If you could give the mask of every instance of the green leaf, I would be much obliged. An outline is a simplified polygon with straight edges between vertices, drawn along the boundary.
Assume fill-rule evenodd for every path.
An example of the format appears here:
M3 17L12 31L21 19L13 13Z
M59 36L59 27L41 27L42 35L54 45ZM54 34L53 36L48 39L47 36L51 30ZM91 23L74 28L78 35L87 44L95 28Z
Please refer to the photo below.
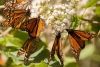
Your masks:
M76 62L72 62L70 63L64 66L67 67L78 67Z
M95 9L95 13L98 15L100 15L100 6Z
M98 33L100 29L100 16L95 15L92 19L93 20L99 23L97 24L92 24L91 22L92 29L91 30L96 32L94 33Z
M7 51L12 52L19 50L17 48L13 46L8 46L6 47L2 46L6 49L3 49L4 52L9 52Z
M48 67L48 66L45 62L42 61L37 65L34 67Z
M0 38L0 44L3 46L9 47L7 46L19 47L24 43L21 39L15 37L7 36L3 38Z
M92 20L97 21L99 24L100 22L100 16L98 15L94 15L96 16L93 16Z
M18 46L22 45L23 42L18 38L14 37L7 36L6 39L5 37L7 44L6 42L6 46L11 46L20 47Z
M7 43L5 38L1 37L0 40L0 45L5 46L6 44Z
M92 25L92 29L90 30L96 31L94 32L98 33L100 29L100 24L90 24Z
M84 7L86 8L96 5L96 3L100 0L89 0L91 1L87 3Z
M28 66L31 67L35 67L35 65L36 64L32 63Z
M16 65L11 58L8 58L7 62L5 67L27 67L22 64L20 64Z
M72 23L70 27L72 28L70 29L74 29L80 25L81 21L81 19L78 19L80 18L76 15L74 15L71 17L71 21Z
M25 42L27 39L29 37L27 32L19 30L13 30L12 32L13 36L18 38Z
M49 52L46 48L46 44L41 41L40 42L37 50L32 54L31 55L29 58L27 66L28 65L32 63L39 63L43 60L49 56ZM23 64L23 62L25 54L21 55L20 57L16 57L17 53L16 51L14 52L9 52L9 55L7 52L3 52L8 54L5 54L9 57L11 57L11 58L14 62L15 64L20 65L18 64ZM45 54L45 55L44 56L44 54Z
M7 66L11 66L13 62L11 58L8 58L6 65Z
M40 40L37 50L32 54L31 55L29 58L28 64L26 65L23 64L23 59L24 61L25 54L21 55L20 57L16 57L18 50L16 47L20 45L18 44L23 45L21 40L19 38L15 38L21 36L16 34L16 37L13 37L7 36L3 39L6 41L6 47L4 51L0 51L0 53L2 53L7 57L8 57L12 60L14 61L10 63L9 62L9 67L13 67L13 65L16 65L16 67L22 66L25 67L30 67L30 63L32 67L33 66L34 67L34 65L38 65L36 64L40 63L40 65L43 64L39 62L43 61L47 62L46 63L42 65L44 66L48 66L46 65L45 65L48 61L47 60L49 56L50 53L48 49L47 50L47 45L43 42ZM50 65L50 66L59 67L61 67L60 63L55 59L55 57L51 60ZM32 64L33 62L34 64Z

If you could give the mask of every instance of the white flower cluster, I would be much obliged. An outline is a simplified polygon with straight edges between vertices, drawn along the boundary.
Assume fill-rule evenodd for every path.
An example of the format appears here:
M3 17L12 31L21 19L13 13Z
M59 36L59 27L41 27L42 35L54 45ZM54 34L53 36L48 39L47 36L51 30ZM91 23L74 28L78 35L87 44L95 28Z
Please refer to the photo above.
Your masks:
M58 4L60 5L55 5L51 7L51 10L53 10L49 15L48 13L47 23L51 24L53 27L54 32L55 30L54 34L55 33L60 31L61 33L64 29L69 28L69 24L72 23L70 21L71 15L75 14L75 10L70 6L66 4ZM48 23L48 21L49 21L49 22Z
M32 5L31 10L31 17L39 17L37 16L42 14L40 13L44 13L43 12L47 5L46 5L48 1L49 3L49 0L33 0L31 4Z
M76 13L74 8L73 7L74 5L72 4L76 2L76 0L70 0L71 2L72 3L60 4L51 5L49 2L51 1L47 0L36 0L32 2L31 17L37 17L39 14L43 20L44 18L47 25L50 24L51 25L53 29L53 33L56 33L60 31L60 32L64 32L62 31L66 28L69 28L69 26L71 23L70 19L72 15Z

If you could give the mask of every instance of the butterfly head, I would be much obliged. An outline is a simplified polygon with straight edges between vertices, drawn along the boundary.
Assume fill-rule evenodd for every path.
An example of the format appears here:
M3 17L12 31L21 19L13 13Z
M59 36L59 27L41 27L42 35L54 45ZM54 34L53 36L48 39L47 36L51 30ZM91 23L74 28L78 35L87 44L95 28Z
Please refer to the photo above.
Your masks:
M26 16L30 16L31 13L29 9L28 9L26 13Z
M73 29L67 29L65 30L69 33L72 33L73 31Z

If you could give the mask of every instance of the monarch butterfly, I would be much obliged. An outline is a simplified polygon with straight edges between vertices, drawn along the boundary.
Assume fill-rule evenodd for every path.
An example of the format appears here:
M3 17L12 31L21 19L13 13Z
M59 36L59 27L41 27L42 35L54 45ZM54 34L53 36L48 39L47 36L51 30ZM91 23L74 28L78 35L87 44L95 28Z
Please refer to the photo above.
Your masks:
M79 59L80 52L83 48L84 50L85 44L85 42L83 42L91 39L92 38L97 36L94 34L86 33L83 31L76 30L70 29L66 29L67 33L68 31L69 38L71 45L72 52L77 62Z
M16 29L19 29L21 24L27 21L28 21L30 14L30 10L28 9L29 10L24 9L27 7L23 8L25 7L23 5L25 4L21 4L22 9L21 7L20 9L15 7L18 7L21 2L23 2L27 3L29 1L25 0L7 0L5 4L6 7L5 8L3 11L3 13L6 18L6 19L2 24L1 22L0 26L11 26ZM17 4L16 5L16 6L13 5ZM8 8L8 6L9 6L9 7ZM23 6L23 7L22 8L22 6Z
M45 25L43 21L40 17L39 15L38 18L33 18L29 20L28 19L28 24L24 23L22 24L20 29L28 32L29 36L32 37L39 37L41 31L44 29Z
M55 52L57 53L58 58L59 58L62 65L63 67L63 61L62 54L63 56L62 47L62 43L60 37L61 37L61 33L59 32L56 36L56 38L55 38L53 46L51 51L50 56L48 59L48 64L54 56Z
M24 62L25 64L27 62L30 55L35 51L37 47L39 42L39 38L30 38L26 40L26 41L18 52L17 54L17 58L18 57L23 54L25 53Z
M39 39L38 41L39 34L40 36L40 31L44 28L44 24L42 18L41 20L40 16L37 18L35 18L28 20L28 24L24 23L22 24L20 29L28 32L28 33L30 37L24 44L18 52L17 55L18 56L22 55L23 53L27 53L25 55L24 62L26 63L28 59L28 57L29 57L31 53L33 53L38 45Z
M27 10L15 10L8 16L10 17L6 19L8 20L5 20L2 24L1 22L0 26L5 26L3 27L10 26L16 29L19 29L22 23L27 22L29 18L30 14L30 10L25 11ZM7 15L7 14L6 13L6 15Z

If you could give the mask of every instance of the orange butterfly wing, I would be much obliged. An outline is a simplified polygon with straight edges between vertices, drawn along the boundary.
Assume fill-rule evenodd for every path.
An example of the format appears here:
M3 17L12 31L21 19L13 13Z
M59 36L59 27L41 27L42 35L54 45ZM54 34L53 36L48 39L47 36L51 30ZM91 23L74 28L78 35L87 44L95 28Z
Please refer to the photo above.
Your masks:
M21 29L22 30L26 30L29 34L30 37L39 37L41 31L44 29L45 25L42 19L38 17L39 18L34 18L29 20L27 24L25 23L26 24L22 24Z
M16 29L19 29L22 23L23 25L24 22L28 23L27 22L30 15L30 11L28 10L29 11L23 10L19 9L21 10L15 10L8 16L11 18L9 18L2 23L0 25L3 26L11 26Z
M75 30L69 29L67 29L69 36L69 38L71 45L72 52L77 62L79 59L80 51L85 47L85 43L81 38L81 37L77 35L74 31Z
M52 48L51 52L50 53L50 57L48 59L48 64L54 56L56 49L57 42L57 38L55 38Z
M29 5L29 1L27 0L7 0L4 5L5 5L5 10L4 8L3 13L6 18L6 19L2 24L1 22L0 26L11 26L16 29L19 29L22 23L26 22L27 21L28 21L30 14L30 10L28 10L25 8ZM26 6L25 7L25 5L26 5Z
M13 21L14 19L12 26L13 28L17 29L21 28L20 27L23 23L27 23L28 19L29 21L30 12L29 14L27 10L27 12L23 11L20 11L17 15L15 12L15 15ZM27 15L27 13L28 13L28 14Z
M79 59L80 52L85 46L85 45L84 41L80 39L80 38L76 36L71 36L73 35L69 34L69 38L71 45L72 52L77 62Z
M84 32L85 31L74 30L74 33L78 35L81 39L85 41L89 40L94 37L98 37L97 36L96 34L92 34Z
M58 33L57 38L58 38L56 44L56 49L57 55L60 60L62 67L63 65L63 60L62 56L63 56L62 48L62 44L61 39L60 40L61 35L62 34Z
M40 18L38 18L39 22L38 20L37 30L36 28L34 29L38 31L37 32L36 38L37 37L39 36L41 31L44 29L45 25L42 19ZM33 33L33 35L34 35L34 34Z
M79 59L80 52L85 46L85 42L83 41L86 41L94 37L98 37L97 36L96 34L85 33L87 32L77 30L69 29L65 29L68 31L70 43L71 43L71 48L73 53L76 60L77 62Z
M56 36L56 38L55 38L53 46L51 51L50 56L48 59L48 64L54 56L55 52L57 53L58 58L59 58L62 65L63 67L63 61L62 54L63 56L62 47L62 43L60 39L61 35L59 32Z

